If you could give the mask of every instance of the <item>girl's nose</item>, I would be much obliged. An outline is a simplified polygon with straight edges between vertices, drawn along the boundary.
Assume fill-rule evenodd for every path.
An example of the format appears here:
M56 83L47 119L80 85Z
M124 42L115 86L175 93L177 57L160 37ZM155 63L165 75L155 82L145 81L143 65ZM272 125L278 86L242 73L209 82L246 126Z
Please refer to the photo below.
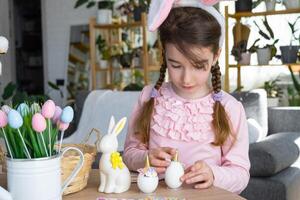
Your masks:
M187 69L184 69L182 73L182 81L184 85L189 85L191 83L192 77L192 71Z

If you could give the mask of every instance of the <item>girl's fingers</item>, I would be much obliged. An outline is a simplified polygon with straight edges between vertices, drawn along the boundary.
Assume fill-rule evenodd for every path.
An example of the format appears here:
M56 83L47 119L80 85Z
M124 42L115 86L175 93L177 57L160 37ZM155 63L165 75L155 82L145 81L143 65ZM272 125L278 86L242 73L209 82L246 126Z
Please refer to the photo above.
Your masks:
M207 174L205 173L201 173L197 174L194 174L196 175L189 178L187 178L185 182L188 184L191 184L199 182L207 182L208 180L209 179Z
M151 165L155 167L168 167L170 163L169 161L157 159L158 158L153 158L155 159L151 159Z
M162 147L161 149L165 152L172 156L174 156L176 153L176 149L169 147Z
M156 172L159 174L164 173L166 170L166 168L162 167L155 167Z
M181 177L181 179L179 180L184 181L190 178L195 176L196 175L201 174L197 171L190 171L186 173Z
M205 189L211 187L213 184L214 183L210 180L207 181L202 183L200 183L195 185L194 188L199 189Z
M167 160L173 158L171 157L173 156L168 153L164 151L158 151L155 156L157 158L159 158L163 160Z

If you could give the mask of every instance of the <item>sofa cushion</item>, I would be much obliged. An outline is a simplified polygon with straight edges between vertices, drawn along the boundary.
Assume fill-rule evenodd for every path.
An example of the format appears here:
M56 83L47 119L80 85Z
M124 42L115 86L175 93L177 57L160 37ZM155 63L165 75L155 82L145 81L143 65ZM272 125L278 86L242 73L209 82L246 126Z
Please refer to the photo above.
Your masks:
M250 144L249 151L249 156L251 164L250 172L251 176L270 176L275 174L288 167L296 161L299 155L300 143L296 140L300 138L300 132L284 132L282 133L278 133L267 137L262 141Z
M262 128L263 132L262 138L266 136L268 131L268 115L267 102L267 98L266 91L263 89L257 89L247 92L242 92L232 93L232 94L235 98L241 102L244 107L246 114L247 118L252 118L256 120L260 125Z
M299 200L300 194L300 167L289 167L272 176L268 177L251 177L247 187L240 195L249 200ZM296 161L300 163L300 160Z
M249 142L250 144L258 141L262 138L264 134L263 135L263 130L259 123L254 119L252 118L248 118L247 120L248 130L249 138Z

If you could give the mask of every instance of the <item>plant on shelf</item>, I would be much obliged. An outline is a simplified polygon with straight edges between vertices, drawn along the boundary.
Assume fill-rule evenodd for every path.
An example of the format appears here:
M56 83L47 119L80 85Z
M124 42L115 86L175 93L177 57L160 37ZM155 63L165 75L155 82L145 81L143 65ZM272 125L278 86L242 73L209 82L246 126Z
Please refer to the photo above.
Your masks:
M77 0L74 6L75 9L84 5L86 5L86 8L90 8L94 6L98 3L98 7L99 9L103 8L104 9L112 9L114 1L115 0Z
M250 64L250 60L251 54L252 53L256 52L257 48L256 47L256 43L260 40L258 39L254 41L253 45L249 48L247 50L247 41L245 40L240 41L237 45L232 48L231 53L234 57L236 61L240 64L244 65L248 65Z
M269 61L270 60L275 56L277 52L276 43L278 43L279 39L275 39L274 34L268 22L266 16L262 21L265 31L259 27L259 26L255 20L254 22L255 26L259 29L258 34L263 37L268 42L262 43L253 47L253 50L256 50L258 58L258 64L263 65L267 65ZM261 41L263 41L260 39L256 42Z
M140 70L136 69L134 69L133 71L132 69L131 79L131 83L130 83L126 86L125 86L123 90L126 91L141 91L143 89L144 85L143 78L143 74Z
M99 56L99 61L100 67L104 69L108 67L108 61L110 58L110 54L109 49L106 43L105 38L104 40L100 34L99 34L96 40L96 44L100 55Z
M99 24L112 24L112 13L113 7L115 0L77 0L74 6L75 9L84 5L86 5L86 8L90 8L96 5L97 5L98 8L96 18L96 22Z
M300 16L298 16L294 22L288 22L289 27L291 32L290 44L287 46L280 46L282 63L286 64L287 63L295 63L297 60L297 54L299 49L300 41L300 30L298 21L300 18Z
M133 17L135 21L141 21L141 14L144 12L148 12L150 4L150 0L129 0L129 4L133 7Z
M266 90L267 94L268 107L269 106L278 106L279 102L279 100L282 96L283 94L282 89L278 86L277 82L278 84L279 79L276 78L276 79L264 82L264 89Z

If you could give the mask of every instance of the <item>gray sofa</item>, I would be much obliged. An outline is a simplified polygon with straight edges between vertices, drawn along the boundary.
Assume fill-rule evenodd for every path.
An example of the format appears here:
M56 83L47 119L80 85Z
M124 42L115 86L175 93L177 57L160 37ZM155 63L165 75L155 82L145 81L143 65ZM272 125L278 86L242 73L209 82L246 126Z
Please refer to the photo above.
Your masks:
M300 200L300 161L299 157L300 141L300 125L299 121L300 111L300 107L279 107L267 108L267 100L265 90L254 90L249 92L234 93L235 98L241 101L244 106L248 120L250 145L249 154L251 165L250 173L251 177L248 185L241 195L247 199L252 200ZM103 91L83 92L76 96L75 113L75 121L74 126L75 133L66 139L65 142L78 143L82 141L86 134L92 128L96 128L105 134L110 116L113 115L118 119L124 116L130 117L133 106L137 100L139 92L115 92L101 90ZM119 150L123 150L127 127L119 137ZM96 138L94 135L89 142L92 145ZM97 167L97 163L93 166Z

